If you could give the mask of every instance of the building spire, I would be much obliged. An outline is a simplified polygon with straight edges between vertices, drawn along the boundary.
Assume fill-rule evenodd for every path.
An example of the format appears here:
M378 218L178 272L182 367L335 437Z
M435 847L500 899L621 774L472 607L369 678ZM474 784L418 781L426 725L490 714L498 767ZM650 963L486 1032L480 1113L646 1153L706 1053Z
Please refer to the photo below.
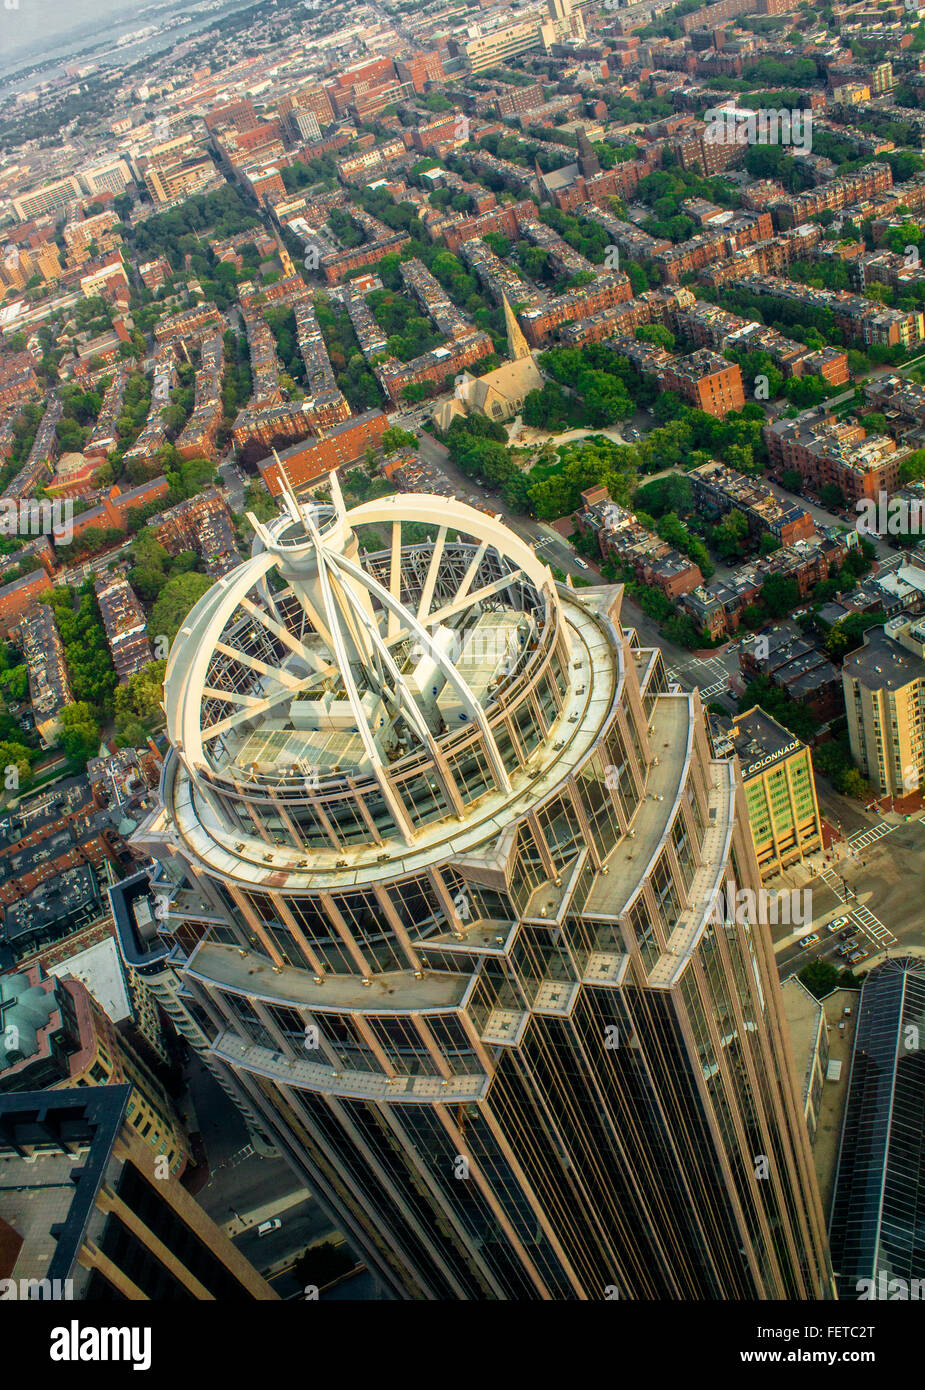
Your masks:
M505 323L509 349L509 354L512 361L522 360L531 356L531 349L511 307L506 295L502 292L502 299Z

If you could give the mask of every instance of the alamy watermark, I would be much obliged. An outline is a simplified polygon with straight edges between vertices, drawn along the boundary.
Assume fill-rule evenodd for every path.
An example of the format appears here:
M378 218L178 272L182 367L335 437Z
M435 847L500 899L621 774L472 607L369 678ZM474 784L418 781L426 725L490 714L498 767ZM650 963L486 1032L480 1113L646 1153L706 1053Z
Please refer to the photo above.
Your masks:
M429 657L438 667L449 661L455 668L463 657L468 661L488 664L492 663L509 673L514 672L520 653L520 645L515 631L507 628L476 628L467 632L454 630L441 641L428 638L416 641L410 646L408 657L414 667Z
M891 496L881 489L875 499L863 498L856 501L855 508L858 515L856 530L862 534L891 535L925 535L925 498L906 498L899 496Z
M808 889L773 892L766 889L736 888L732 881L728 881L714 892L708 904L709 919L715 926L727 923L777 925L804 925L812 920L812 891Z
M67 544L73 539L73 522L74 508L72 499L45 499L25 498L18 500L6 498L0 500L0 536L51 536L60 543Z
M725 106L707 109L704 113L706 128L705 138L708 143L726 145L790 145L800 153L809 154L812 148L812 126L813 114L811 109L776 109L761 108L756 111L738 107Z
M860 1301L916 1301L925 1299L925 1279L921 1278L909 1280L896 1276L890 1276L885 1270L880 1270L875 1278L868 1277L857 1280L855 1287Z
M69 1301L74 1299L74 1281L69 1279L5 1278L0 1280L0 1300L41 1301Z
M158 403L162 407L167 405L169 401L172 366L161 364L155 368L153 377L152 394L152 401Z

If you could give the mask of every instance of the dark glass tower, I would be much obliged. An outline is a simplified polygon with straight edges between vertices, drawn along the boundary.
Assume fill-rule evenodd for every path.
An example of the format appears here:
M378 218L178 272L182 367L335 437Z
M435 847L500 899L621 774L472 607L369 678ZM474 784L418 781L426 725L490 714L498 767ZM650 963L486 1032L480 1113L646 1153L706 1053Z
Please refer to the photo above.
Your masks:
M710 907L721 885L760 887L736 768L712 759L698 696L669 689L661 656L619 626L620 589L560 589L532 550L496 520L461 504L419 495L379 499L345 514L335 485L334 506L306 508L287 496L288 516L259 531L254 557L201 598L175 643L166 678L169 753L161 786L162 807L138 835L156 857L172 964L211 1065L220 1073L397 1296L428 1299L824 1298L831 1292L823 1222L766 927L718 919Z
M869 972L861 994L830 1224L831 1251L840 1299L899 1297L890 1281L904 1282L908 1298L913 1279L925 1290L925 1218L922 1201L925 1190L925 1065L922 1032L925 1028L925 961L917 958L892 958Z

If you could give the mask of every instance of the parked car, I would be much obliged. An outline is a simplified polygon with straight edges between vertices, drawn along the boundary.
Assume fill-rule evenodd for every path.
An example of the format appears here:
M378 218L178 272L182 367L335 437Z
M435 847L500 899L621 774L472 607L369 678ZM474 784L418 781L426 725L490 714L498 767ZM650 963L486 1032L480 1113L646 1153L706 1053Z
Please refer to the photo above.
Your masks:
M819 935L816 933L812 933L800 939L799 946L804 949L819 941Z
M867 949L855 949L848 957L848 961L852 964L868 957L870 953Z
M839 933L839 939L845 941L849 940L853 934L853 929L849 927L847 930L844 930Z
M825 930L832 935L841 928L845 927L845 926L848 921L848 916L840 916L828 923Z

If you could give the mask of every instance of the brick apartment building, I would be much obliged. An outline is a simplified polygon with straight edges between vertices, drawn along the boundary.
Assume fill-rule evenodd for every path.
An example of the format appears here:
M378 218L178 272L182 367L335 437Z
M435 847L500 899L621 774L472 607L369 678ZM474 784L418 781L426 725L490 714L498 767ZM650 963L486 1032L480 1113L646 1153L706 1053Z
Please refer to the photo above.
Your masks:
M740 367L705 348L700 348L685 356L677 357L649 344L638 342L625 336L608 340L608 345L619 355L625 356L641 371L655 376L662 390L677 392L685 402L720 419L731 411L739 411L746 404Z
M153 655L146 633L146 617L137 596L123 574L104 575L96 580L94 587L107 640L119 681L123 684L153 661Z
M312 439L283 450L279 455L290 483L296 489L313 483L331 471L360 460L368 447L377 448L388 425L388 417L381 410L369 410L336 426L317 439ZM282 490L276 457L269 457L260 461L257 466L266 485L272 495L279 496Z
M747 682L762 674L792 699L806 706L820 722L826 722L845 713L841 673L808 637L803 636L795 626L783 623L762 631L760 635L749 634L743 641L739 657L743 680Z
M419 51L404 59L395 60L395 68L400 82L411 83L416 94L424 92L428 83L440 83L444 75L443 61L439 50L426 51Z
M153 332L156 343L161 344L179 343L193 336L200 336L204 330L221 325L221 316L214 304L204 302L188 310L166 317L155 324Z
M240 562L233 526L233 517L223 497L213 486L199 496L187 499L169 509L150 518L147 524L159 543L174 557L184 551L198 552L203 558L210 572L221 575Z
M366 266L375 264L391 253L399 251L402 246L410 240L408 233L397 233L386 238L351 249L322 256L321 267L328 284L339 284L350 271Z
M213 108L207 112L204 118L205 125L210 132L229 125L238 131L244 132L255 128L261 123L254 110L253 104L248 98Z
M402 399L402 392L407 385L429 382L437 388L444 388L447 377L454 377L476 362L495 353L494 342L488 333L476 331L466 337L451 341L403 364L394 359L374 368L377 379L393 403L398 404Z
M771 466L778 478L786 471L799 472L804 489L817 494L822 487L833 485L839 488L849 506L864 498L875 499L882 492L889 494L899 487L899 464L909 451L898 448L893 440L885 436L868 437L863 426L853 419L840 421L829 411L819 408L791 420L781 419L764 425L763 435L769 454Z
M829 180L795 198L787 197L771 208L776 226L782 229L798 226L822 211L837 211L890 189L893 181L890 166L886 164L872 163L851 175Z
M617 271L599 274L596 280L586 286L552 298L538 305L521 310L517 317L527 340L533 348L540 346L560 327L577 319L584 319L632 300L632 287L628 276Z
M73 517L73 535L75 539L91 528L127 530L129 513L132 509L144 506L169 492L169 484L165 476L159 476L123 492L115 483L104 495L98 505Z
M281 443L301 440L350 418L350 406L339 390L299 402L290 402L253 409L247 408L238 415L232 430L232 437L243 461L249 466L263 453Z
M39 569L0 587L0 629L8 640L19 626L20 621L25 613L30 610L40 596L50 592L52 587L51 580L44 569Z
M769 532L785 547L799 540L813 538L816 529L811 515L797 503L782 501L764 484L717 462L710 462L690 471L687 476L691 485L695 505L701 513L713 518L721 516L733 508L741 511L748 520L750 533L755 540L764 532Z
M517 203L500 205L478 216L460 218L454 225L444 228L441 234L449 250L456 254L464 242L483 238L487 231L503 235L513 242L519 239L519 217L536 216L536 205L529 200Z
M703 577L699 567L639 523L633 514L613 502L606 486L598 485L582 492L582 507L573 518L582 535L595 535L603 560L613 560L622 567L632 569L638 581L659 590L668 598L674 600L702 584Z

